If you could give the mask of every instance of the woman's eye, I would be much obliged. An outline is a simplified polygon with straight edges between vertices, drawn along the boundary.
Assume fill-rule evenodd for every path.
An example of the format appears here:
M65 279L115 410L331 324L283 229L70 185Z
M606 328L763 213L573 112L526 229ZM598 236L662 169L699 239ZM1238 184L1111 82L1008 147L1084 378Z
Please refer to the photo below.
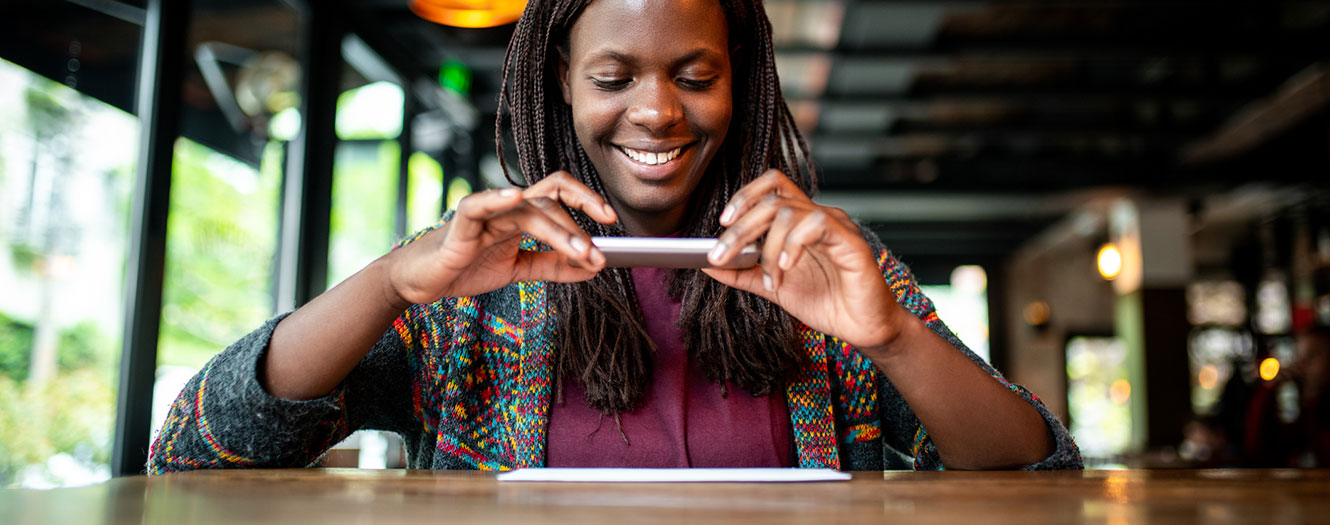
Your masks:
M601 79L592 77L591 81L597 88L607 90L618 90L628 85L631 79Z
M700 79L680 78L679 83L687 87L694 89L704 89L710 87L716 82L716 78Z

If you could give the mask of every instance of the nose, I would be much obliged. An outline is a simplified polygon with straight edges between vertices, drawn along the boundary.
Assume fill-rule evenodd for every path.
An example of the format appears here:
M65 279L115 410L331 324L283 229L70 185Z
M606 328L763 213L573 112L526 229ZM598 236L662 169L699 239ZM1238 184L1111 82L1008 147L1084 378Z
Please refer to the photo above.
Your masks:
M627 120L634 125L643 127L654 133L664 131L681 121L684 113L679 94L671 81L665 80L653 80L639 83L627 113Z

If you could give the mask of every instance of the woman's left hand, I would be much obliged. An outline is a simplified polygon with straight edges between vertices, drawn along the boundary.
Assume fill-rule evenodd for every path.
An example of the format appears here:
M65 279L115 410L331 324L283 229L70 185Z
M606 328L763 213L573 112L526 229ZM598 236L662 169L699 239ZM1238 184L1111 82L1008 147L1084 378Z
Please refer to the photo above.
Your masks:
M771 170L739 190L728 204L720 219L721 225L727 227L709 258L712 264L719 266L728 263L742 248L764 237L759 266L741 270L711 268L702 270L723 284L757 294L771 301L811 328L835 336L863 350L879 349L893 341L913 316L898 304L888 287L871 250L854 222L841 209L817 205L780 171Z

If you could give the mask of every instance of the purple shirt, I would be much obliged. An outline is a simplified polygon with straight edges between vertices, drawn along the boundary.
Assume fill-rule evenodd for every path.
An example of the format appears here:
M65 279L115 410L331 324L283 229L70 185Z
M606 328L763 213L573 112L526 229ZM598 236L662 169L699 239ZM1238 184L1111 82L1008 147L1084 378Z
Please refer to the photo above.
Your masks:
M586 405L584 385L575 380L565 380L563 405L554 401L550 406L546 467L625 467L648 468L683 467L794 467L795 463L791 424L787 404L779 389L774 395L755 397L731 383L727 384L728 397L722 399L719 386L710 382L701 368L683 347L682 333L676 325L681 303L669 297L666 282L669 270L637 267L631 273L649 336L659 348L652 361L653 373L642 408L620 415L623 429L630 443L625 443L612 417L605 416Z

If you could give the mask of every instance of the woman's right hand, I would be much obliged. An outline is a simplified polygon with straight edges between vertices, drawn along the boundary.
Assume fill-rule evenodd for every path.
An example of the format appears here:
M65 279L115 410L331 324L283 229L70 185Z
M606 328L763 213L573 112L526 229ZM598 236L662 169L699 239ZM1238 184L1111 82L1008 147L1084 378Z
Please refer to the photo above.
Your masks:
M513 188L476 193L462 199L452 220L419 239L388 254L388 276L394 302L403 309L411 304L427 304L444 297L472 296L494 290L515 282L530 280L573 282L589 280L604 267L605 257L590 243L590 237L575 223L562 206L581 210L598 223L611 224L617 221L616 213L601 196L566 172L560 170L523 191ZM550 246L554 250L541 252L520 250L519 245L524 232Z

